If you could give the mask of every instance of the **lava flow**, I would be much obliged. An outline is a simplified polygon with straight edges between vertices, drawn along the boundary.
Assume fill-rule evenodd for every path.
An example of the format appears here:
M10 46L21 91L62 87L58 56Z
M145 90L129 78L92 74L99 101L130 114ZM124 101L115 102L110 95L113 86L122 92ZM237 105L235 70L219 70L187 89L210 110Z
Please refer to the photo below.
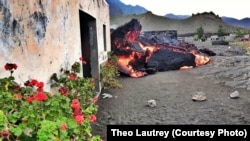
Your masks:
M206 64L210 61L210 57L208 55L201 53L195 45L175 40L174 44L166 43L152 43L153 38L148 38L151 36L141 36L141 25L138 20L132 19L131 21L113 31L111 34L111 44L112 50L118 59L117 65L120 72L135 78L141 77L153 72L160 71L177 70L182 69L180 70L188 69L200 66Z

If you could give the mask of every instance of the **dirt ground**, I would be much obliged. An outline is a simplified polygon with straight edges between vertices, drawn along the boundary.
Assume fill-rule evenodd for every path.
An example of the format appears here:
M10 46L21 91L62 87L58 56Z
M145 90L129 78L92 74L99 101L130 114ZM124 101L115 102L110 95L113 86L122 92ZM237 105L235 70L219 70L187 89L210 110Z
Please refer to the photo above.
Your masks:
M123 76L118 78L123 85L123 89L114 89L104 90L100 95L98 103L99 107L99 110L97 114L97 122L93 126L93 133L101 135L102 139L106 141L106 125L111 124L162 124L166 125L171 124L250 124L250 92L247 85L250 84L250 75L249 71L250 61L249 56L244 55L240 49L236 48L232 51L232 47L226 46L212 46L208 48L214 51L218 54L212 57L209 64L192 69L172 71L160 72L140 78L131 78ZM203 92L206 96L206 101L193 101L191 96L197 92ZM230 99L230 94L235 91L239 91L239 98L235 99ZM153 98L156 102L156 107L148 107L148 101ZM104 93L109 93L114 97L102 99ZM244 79L238 79L243 75L247 75ZM204 47L201 43L198 48ZM242 80L246 83L239 84ZM241 68L242 72L236 72ZM231 81L234 85L228 85Z

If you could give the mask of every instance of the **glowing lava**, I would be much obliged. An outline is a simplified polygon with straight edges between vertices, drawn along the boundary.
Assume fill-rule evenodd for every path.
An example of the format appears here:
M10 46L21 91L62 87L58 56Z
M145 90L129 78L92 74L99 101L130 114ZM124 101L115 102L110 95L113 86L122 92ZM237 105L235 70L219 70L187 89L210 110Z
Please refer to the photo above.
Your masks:
M112 49L117 57L118 59L118 65L119 71L132 77L138 78L147 75L147 69L152 71L152 70L156 71L164 65L167 69L177 69L184 70L189 69L200 66L206 64L210 61L210 57L202 53L198 50L196 46L183 42L176 43L175 45L153 43L155 44L147 44L151 42L144 44L137 39L140 35L141 27L140 22L133 18L130 22L118 28L112 32L111 37L111 41ZM144 41L153 41L154 39L144 37L147 39ZM157 59L155 61L152 56ZM166 50L162 53L161 50ZM149 59L151 62L149 66Z

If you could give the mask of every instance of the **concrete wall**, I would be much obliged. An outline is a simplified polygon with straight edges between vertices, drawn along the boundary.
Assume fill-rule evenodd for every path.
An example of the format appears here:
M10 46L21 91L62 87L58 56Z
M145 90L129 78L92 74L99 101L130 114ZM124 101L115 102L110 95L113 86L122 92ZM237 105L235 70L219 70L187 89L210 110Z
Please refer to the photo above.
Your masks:
M110 49L109 16L109 11L108 4L103 0L0 0L0 77L4 77L10 74L4 70L4 65L7 63L16 63L18 67L14 74L18 82L22 83L29 79L35 78L48 84L48 80L52 73L58 73L61 68L69 68L76 61L78 61L82 54L81 47L81 43L79 17L79 10L87 13L91 16L96 19L96 28L97 42L94 44L97 45L97 52L98 60L96 66L106 61L107 59L107 53ZM106 25L106 44L108 50L104 51L103 25ZM95 75L99 71L99 67L95 67ZM100 90L99 85L96 91Z

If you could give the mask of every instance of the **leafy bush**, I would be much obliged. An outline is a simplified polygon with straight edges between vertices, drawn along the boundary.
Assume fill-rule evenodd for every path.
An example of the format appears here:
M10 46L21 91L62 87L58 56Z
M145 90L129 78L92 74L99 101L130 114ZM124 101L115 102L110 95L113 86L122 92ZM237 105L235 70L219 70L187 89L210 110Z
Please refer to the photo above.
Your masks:
M117 57L113 54L111 53L113 52L109 52L108 61L102 66L101 67L100 80L103 84L105 89L106 88L121 88L123 87L121 83L115 78L120 75L119 74L119 73L117 65Z
M220 37L223 36L227 35L227 32L226 34L225 29L222 29L224 28L220 25L218 29L217 35Z
M198 29L197 27L196 34L198 35L198 39L199 39L203 38L201 37L204 36L204 30L202 26L201 25Z
M201 42L202 40L203 42L207 40L206 36L204 34L201 38Z
M44 83L34 79L26 81L24 86L20 86L15 80L13 73L17 69L17 65L8 63L5 65L5 69L10 72L10 77L0 78L0 140L15 141L50 141L78 141L99 141L101 140L99 135L93 136L91 135L92 129L90 124L96 120L95 112L96 113L98 109L96 104L97 98L92 95L94 88L94 82L92 78L85 78L78 76L80 69L80 63L76 62L72 66L71 70L62 70L60 76L54 73L51 78L52 87L56 90L54 93L44 91Z
M239 28L237 28L236 31L236 38L243 37L244 36L244 32Z
M193 41L198 41L199 39L197 34L195 34L193 38L195 40Z
M197 28L195 33L194 38L193 36L194 41L199 41L197 40L206 41L207 40L206 36L204 34L204 30L202 26L198 27L200 28Z

